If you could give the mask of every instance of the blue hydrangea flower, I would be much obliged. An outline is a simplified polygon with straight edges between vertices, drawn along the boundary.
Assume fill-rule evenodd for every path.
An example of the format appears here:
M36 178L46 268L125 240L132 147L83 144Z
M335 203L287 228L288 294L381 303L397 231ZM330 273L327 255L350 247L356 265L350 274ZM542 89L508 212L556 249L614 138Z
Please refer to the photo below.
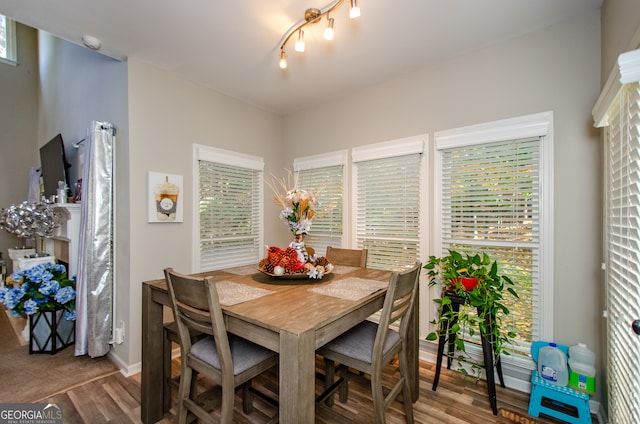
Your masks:
M4 302L3 302L8 309L13 309L20 301L25 294L21 287L14 287L6 292Z
M24 310L27 315L32 315L38 312L38 305L34 300L30 299L24 303Z
M48 296L54 294L60 289L60 285L58 281L48 279L50 280L44 280L38 290L41 293Z
M75 309L71 311L65 311L64 316L63 314L64 319L68 320L69 321L75 321L76 319L76 311Z
M10 289L6 287L0 289L0 302L6 306L14 316L32 315L36 313L61 309L71 313L68 317L75 317L75 300L76 296L75 287L76 281L67 279L66 268L63 264L44 263L25 270L19 270L12 273L11 278L14 283L14 287Z
M76 293L75 291L72 287L69 286L62 288L55 294L54 299L61 304L65 304L70 301L74 299L75 299Z

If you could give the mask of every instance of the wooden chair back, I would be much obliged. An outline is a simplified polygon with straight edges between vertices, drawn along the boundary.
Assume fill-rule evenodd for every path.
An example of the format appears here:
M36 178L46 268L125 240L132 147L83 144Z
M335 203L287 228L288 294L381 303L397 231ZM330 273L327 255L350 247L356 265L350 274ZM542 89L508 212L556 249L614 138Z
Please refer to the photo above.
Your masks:
M327 259L334 265L351 266L365 268L367 263L367 249L353 249L335 248L327 245L326 254Z
M402 341L406 340L409 327L409 319L412 312L418 290L419 278L422 265L418 260L410 269L405 271L392 273L380 318L373 351L373 358L377 357L382 358L382 355L389 326L399 321L399 334Z
M196 278L177 273L171 268L166 268L164 272L173 308L174 318L178 328L182 357L186 359L192 347L192 333L197 332L213 336L220 361L221 372L233 374L233 365L229 342L223 316L215 283L211 278Z

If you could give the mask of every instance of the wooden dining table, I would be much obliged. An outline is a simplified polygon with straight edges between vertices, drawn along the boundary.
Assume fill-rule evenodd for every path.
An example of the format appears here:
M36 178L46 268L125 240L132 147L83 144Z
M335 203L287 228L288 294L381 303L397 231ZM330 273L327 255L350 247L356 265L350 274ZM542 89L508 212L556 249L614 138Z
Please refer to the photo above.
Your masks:
M269 290L268 294L254 299L227 306L222 305L228 331L279 353L279 421L284 424L313 423L315 415L315 353L316 349L353 327L381 309L386 291L386 284L361 298L354 300L318 293L312 289L322 287L344 279L374 280L388 283L390 271L361 268L346 268L336 267L335 271L321 279L292 279L273 277L251 268L242 272L242 268L205 272L192 275L200 277L211 276L217 281L237 283L260 289ZM158 422L164 416L163 384L166 378L164 363L172 358L164 357L163 340L163 307L171 305L164 279L142 282L142 364L141 387L141 420L144 424ZM414 403L418 397L418 312L417 301L412 316L409 342L409 374Z

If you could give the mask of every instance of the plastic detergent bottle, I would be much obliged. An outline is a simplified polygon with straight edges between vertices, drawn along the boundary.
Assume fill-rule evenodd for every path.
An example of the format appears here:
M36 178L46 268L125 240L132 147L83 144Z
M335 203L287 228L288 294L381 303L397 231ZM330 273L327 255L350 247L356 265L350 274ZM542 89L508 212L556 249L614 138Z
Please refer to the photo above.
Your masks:
M587 345L583 343L578 343L578 344L569 348L569 358L568 362L570 369L569 382L569 386L577 390L592 394L595 393L595 353L588 349Z
M567 359L567 358L564 352L558 348L555 343L550 343L550 344L539 349L538 356L538 372L539 376L549 383L561 386L567 386L569 377Z

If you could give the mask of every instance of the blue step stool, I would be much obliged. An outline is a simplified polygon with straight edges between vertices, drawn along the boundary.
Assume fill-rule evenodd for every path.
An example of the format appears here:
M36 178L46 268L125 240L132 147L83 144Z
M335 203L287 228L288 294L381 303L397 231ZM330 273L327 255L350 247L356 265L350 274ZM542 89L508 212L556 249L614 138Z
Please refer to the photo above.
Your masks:
M549 383L538 375L537 370L533 370L531 380L532 386L531 390L528 414L534 417L538 417L541 413L554 418L573 424L592 424L589 405L589 395L567 386L560 386ZM531 344L531 354L537 365L538 353L540 348L549 345L549 342L537 341ZM564 345L556 344L567 355L569 347Z

